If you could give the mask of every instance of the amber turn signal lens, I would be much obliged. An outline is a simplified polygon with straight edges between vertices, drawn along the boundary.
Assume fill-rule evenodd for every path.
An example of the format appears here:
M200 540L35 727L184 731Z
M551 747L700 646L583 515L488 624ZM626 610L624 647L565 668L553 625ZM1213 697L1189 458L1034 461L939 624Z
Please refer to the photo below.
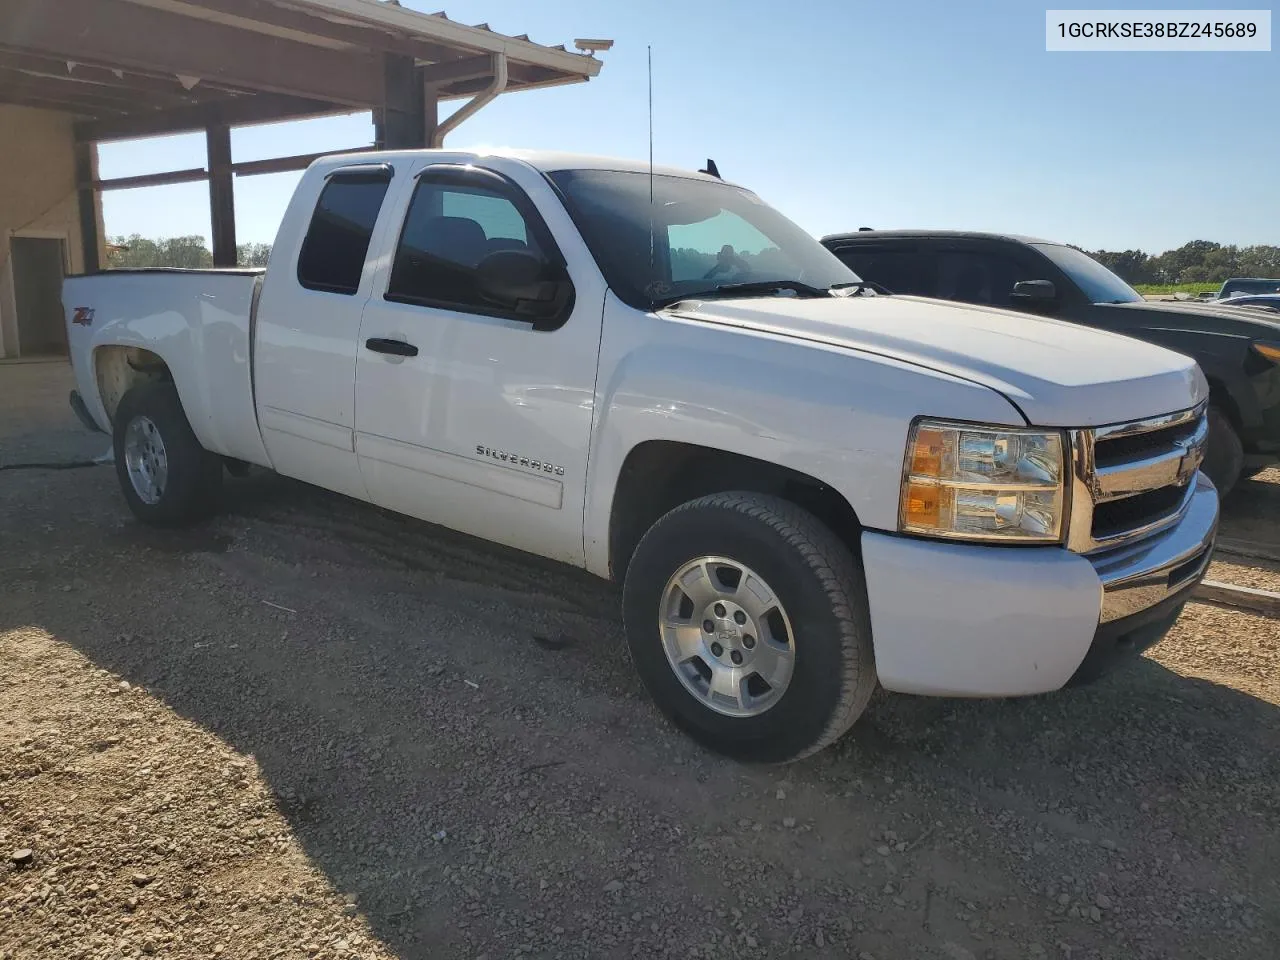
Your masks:
M952 492L949 488L936 485L910 482L907 489L905 519L909 525L926 528L936 528L941 526L944 501L950 499Z
M916 431L912 453L910 474L937 477L941 475L946 436L942 430L922 428Z

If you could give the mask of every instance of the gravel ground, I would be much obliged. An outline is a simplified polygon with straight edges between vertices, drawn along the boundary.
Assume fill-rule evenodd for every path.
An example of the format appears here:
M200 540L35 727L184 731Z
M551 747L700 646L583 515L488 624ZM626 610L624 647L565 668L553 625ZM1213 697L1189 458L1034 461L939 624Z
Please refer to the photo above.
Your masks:
M615 591L594 579L266 475L230 484L226 514L200 530L158 533L131 522L108 466L62 471L0 472L0 958L233 957L651 957L1060 958L1275 958L1280 926L1280 622L1194 604L1167 639L1129 668L1092 687L1026 700L977 702L880 696L848 738L808 762L780 769L737 765L701 751L664 723L637 688L621 640ZM53 413L53 442L83 442ZM0 367L0 411L14 379Z

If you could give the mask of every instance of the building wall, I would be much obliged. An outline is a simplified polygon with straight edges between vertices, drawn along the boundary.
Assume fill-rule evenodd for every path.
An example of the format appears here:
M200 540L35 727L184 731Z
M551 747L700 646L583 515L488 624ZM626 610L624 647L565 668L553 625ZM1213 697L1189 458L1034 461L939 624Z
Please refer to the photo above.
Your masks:
M62 238L66 245L69 272L82 272L83 262L75 175L72 117L55 112L0 104L0 357L19 355L10 250L13 235ZM103 236L99 203L99 239Z

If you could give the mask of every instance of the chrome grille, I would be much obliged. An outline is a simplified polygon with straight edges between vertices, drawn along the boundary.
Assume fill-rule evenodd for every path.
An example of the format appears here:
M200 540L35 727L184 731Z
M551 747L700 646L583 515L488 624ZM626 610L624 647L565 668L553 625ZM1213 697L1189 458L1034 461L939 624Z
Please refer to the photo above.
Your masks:
M1176 523L1187 509L1194 487L1193 479L1203 459L1207 433L1204 403L1195 408L1149 419L1074 431L1071 436L1073 463L1071 514L1068 530L1068 546L1075 552L1091 553L1112 548L1149 536Z

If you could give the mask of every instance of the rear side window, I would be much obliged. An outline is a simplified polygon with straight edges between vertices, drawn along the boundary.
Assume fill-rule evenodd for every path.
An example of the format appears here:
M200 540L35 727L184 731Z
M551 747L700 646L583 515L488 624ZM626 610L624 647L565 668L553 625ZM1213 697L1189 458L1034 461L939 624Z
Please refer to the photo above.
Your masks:
M337 173L330 178L320 195L301 249L298 265L298 281L305 288L353 296L358 289L374 226L390 182L389 177L364 174L348 175Z

